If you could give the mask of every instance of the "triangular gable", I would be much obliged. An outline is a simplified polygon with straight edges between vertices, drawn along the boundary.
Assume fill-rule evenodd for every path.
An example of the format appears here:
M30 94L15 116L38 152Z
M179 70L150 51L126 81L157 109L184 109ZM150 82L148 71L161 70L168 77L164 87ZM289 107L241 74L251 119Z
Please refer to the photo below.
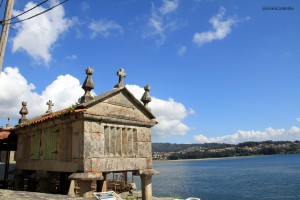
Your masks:
M155 119L155 117L140 101L136 99L132 93L125 87L121 87L123 88L115 88L94 98L93 100L78 105L77 108L84 108L88 110L98 104L103 103L107 103L112 105L125 107L132 108L136 108L139 110L150 120Z

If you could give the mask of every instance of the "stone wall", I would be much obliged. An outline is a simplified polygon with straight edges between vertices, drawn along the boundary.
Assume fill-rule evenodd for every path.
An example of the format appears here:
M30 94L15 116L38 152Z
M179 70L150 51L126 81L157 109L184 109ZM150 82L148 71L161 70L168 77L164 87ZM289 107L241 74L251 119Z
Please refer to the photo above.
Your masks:
M24 127L21 129L17 129L16 132L18 135L18 146L16 154L17 169L28 170L56 171L59 172L74 172L83 170L83 120L74 120L74 118L67 119L55 119L46 121L32 126Z
M93 121L85 121L84 136L84 171L100 172L119 171L146 169L152 168L151 136L150 128L144 127L111 124L105 123L100 123Z

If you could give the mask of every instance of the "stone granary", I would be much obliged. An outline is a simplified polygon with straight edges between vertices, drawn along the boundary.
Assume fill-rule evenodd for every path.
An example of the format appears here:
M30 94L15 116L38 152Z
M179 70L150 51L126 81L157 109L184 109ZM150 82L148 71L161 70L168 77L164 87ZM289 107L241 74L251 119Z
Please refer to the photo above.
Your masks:
M24 187L24 176L36 180L40 192L48 192L51 182L51 177L57 177L60 182L60 191L69 191L70 180L74 180L79 183L79 194L85 196L90 196L92 182L97 181L97 191L107 191L106 177L109 173L116 172L130 172L141 177L142 198L147 200L152 199L152 175L159 173L152 168L151 128L157 123L147 104L152 100L149 94L150 87L145 85L145 92L141 100L143 104L133 96L123 84L123 80L126 75L123 69L118 70L119 81L112 90L95 97L91 96L91 90L95 87L92 80L93 68L87 68L86 71L87 76L82 87L86 93L80 99L78 104L66 109L55 112L51 112L53 104L50 100L47 104L49 107L45 115L29 120L25 119L28 112L26 102L22 102L22 109L19 111L22 116L18 124L15 128L15 132L18 136L18 140L16 156L16 166L17 170L16 181L16 189Z

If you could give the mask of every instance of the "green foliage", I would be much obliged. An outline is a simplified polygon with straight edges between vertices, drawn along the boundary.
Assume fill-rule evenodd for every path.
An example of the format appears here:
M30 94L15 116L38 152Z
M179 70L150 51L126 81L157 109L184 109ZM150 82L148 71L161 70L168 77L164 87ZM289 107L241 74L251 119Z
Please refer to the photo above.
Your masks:
M74 102L76 103L71 105L68 107L68 109L73 110L75 110L79 104L78 102Z

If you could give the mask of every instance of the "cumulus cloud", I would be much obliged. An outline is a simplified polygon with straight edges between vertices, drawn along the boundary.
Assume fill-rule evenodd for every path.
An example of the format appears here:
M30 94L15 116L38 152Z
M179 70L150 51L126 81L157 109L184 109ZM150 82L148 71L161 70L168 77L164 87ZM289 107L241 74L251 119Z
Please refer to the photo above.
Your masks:
M100 21L91 22L88 27L92 32L91 37L93 39L97 37L99 35L105 38L106 38L112 34L112 32L116 32L123 33L123 28L118 24L113 21L99 20Z
M293 126L288 130L281 128L283 129L274 129L270 127L265 129L264 131L251 130L249 131L240 130L233 134L217 137L213 137L209 138L202 134L196 135L194 135L194 140L199 143L226 143L235 144L247 141L264 141L268 140L281 141L287 140L290 141L299 140L300 138L300 128L295 126Z
M183 123L183 120L190 115L194 113L193 109L188 109L181 103L175 101L174 99L170 98L166 100L159 99L155 97L152 97L152 101L149 105L159 124L153 128L153 135L158 137L179 136L183 136L191 129L187 125ZM139 86L135 85L125 85L134 95L137 99L141 99L144 92L144 89Z
M221 7L219 11L219 13L212 17L209 21L213 26L214 31L209 31L205 32L195 33L193 37L193 42L200 46L206 43L212 42L214 40L221 40L225 38L231 31L232 26L236 24L239 21L233 17L227 17L229 18L223 20L223 18L225 14L226 11L225 8Z
M65 14L63 6L59 6L48 12L43 14L26 21L21 22L16 25L17 32L15 36L12 40L13 44L12 51L15 52L20 50L25 52L33 59L38 63L43 63L47 65L52 59L51 51L54 44L59 38L72 24L72 20L65 18ZM24 19L46 10L47 9L41 6L17 18L20 20ZM32 2L28 2L23 10L25 11L37 5L37 4ZM24 11L20 11L14 10L12 15L16 16ZM52 0L50 6L56 5L59 2Z
M1 74L0 85L0 117L5 118L9 117L15 120L20 118L19 112L22 106L21 105L21 101L27 101L27 105L29 113L26 117L31 118L45 113L47 109L46 101L51 100L55 103L53 110L59 110L68 107L76 102L78 98L82 96L84 92L81 88L79 80L70 75L62 75L60 76L48 86L46 88L41 95L35 92L35 88L34 84L28 82L24 77L19 71L18 68L6 67Z
M144 31L143 36L144 38L153 37L159 37L156 41L156 45L159 46L163 45L166 39L166 34L175 30L178 29L178 24L174 21L173 21L166 17L168 15L173 12L177 10L179 4L179 0L164 0L162 5L158 8L155 7L153 3L152 8L150 19L149 17L147 25L145 32Z

